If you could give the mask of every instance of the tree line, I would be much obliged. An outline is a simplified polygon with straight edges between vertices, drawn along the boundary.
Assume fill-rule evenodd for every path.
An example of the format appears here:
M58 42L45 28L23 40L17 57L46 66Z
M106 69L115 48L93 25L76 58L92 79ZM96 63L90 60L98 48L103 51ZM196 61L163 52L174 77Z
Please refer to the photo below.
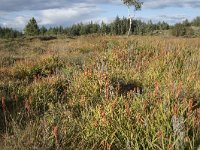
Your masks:
M162 22L153 23L152 21L144 22L140 20L132 20L131 27L130 29L130 19L129 19L125 17L121 18L117 16L111 23L107 23L107 24L103 22L100 24L92 22L92 21L88 23L81 23L75 24L69 27L64 27L62 26L46 28L45 26L39 27L35 18L31 18L25 27L23 31L24 31L24 35L20 32L16 30L9 28L4 28L0 27L0 38L14 38L22 36L36 36L61 35L76 36L92 34L101 34L120 35L124 35L128 33L130 30L130 34L135 35L153 35L158 33L161 31L166 30L170 30L172 35L177 36L192 36L199 33L200 31L200 17L197 17L190 22L187 20L183 21L182 23L178 23L174 25L170 25L164 21Z
M107 24L103 22L100 24L92 22L92 21L88 23L79 23L65 28L61 26L57 27L51 27L48 29L43 26L40 29L38 26L35 19L33 17L26 26L24 30L25 31L25 35L31 36L36 35L59 35L63 34L71 36L76 36L92 34L96 33L99 34L124 35L125 34L129 31L129 26L130 24L129 19L125 18L126 17L120 18L117 16L114 20L113 22ZM134 20L131 25L131 34L138 34L142 35L150 33L156 30L167 30L171 27L165 22L152 23L152 21L150 21L146 23L139 20Z
M173 26L172 31L172 35L177 36L200 36L200 17L195 17L197 18L193 19L190 23L187 19L181 23L178 23Z
M3 27L0 26L0 38L15 38L23 36L21 35L23 34L19 31L15 30L11 28Z
M66 29L67 30L66 32L70 35L84 35L94 33L108 34L115 35L123 35L127 34L128 31L129 33L129 24L130 24L128 19L124 17L122 18L116 17L116 19L112 22L108 24L107 24L103 22L100 25L95 23L91 22L88 24L82 24L73 25L73 26ZM150 33L156 30L165 30L169 29L169 25L168 24L164 22L160 22L156 24L152 23L152 21L150 21L147 23L143 22L139 20L134 20L131 25L130 32L130 34L140 35L144 35L145 34Z

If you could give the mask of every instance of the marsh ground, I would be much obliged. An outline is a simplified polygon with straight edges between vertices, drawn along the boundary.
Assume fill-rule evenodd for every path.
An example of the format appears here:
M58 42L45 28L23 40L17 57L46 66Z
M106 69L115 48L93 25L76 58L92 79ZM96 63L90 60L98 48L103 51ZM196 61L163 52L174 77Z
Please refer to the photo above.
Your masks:
M200 38L169 38L154 36L109 36L91 35L89 36L82 36L73 38L69 37L61 37L54 39L45 41L38 38L31 38L8 40L0 40L0 95L2 103L0 127L1 134L3 138L5 149L108 149L198 149L200 142L200 130L199 126L200 120Z

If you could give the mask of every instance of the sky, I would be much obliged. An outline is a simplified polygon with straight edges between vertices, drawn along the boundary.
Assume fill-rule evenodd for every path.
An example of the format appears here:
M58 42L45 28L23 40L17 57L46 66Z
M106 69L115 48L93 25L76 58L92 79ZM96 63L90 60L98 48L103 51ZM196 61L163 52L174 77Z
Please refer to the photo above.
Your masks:
M128 12L127 7L123 4L121 0L0 0L0 26L6 27L10 27L15 29L22 30L29 20L33 17L37 20L39 26L58 26L60 25L65 26L69 26L73 24L81 22L86 23L91 21L99 23L103 21L107 23L111 22L118 14L119 17L128 16ZM186 19L191 20L200 15L200 0L141 0L143 4L141 11L134 12L134 8L131 8L131 16L135 18L140 19L144 21L152 20L153 22L164 21L168 22L170 24L174 24L182 21Z

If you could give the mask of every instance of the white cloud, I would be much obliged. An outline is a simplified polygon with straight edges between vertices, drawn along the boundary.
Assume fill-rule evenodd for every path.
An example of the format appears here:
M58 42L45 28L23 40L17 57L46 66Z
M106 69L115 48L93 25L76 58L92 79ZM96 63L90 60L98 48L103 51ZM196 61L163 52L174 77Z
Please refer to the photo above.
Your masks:
M144 4L144 7L147 8L153 9L155 8L159 8L174 7L187 7L196 8L200 7L200 0L143 0Z
M122 12L125 7L117 6L122 4L121 0L76 0L72 1L68 0L0 0L0 25L11 27L17 29L22 29L31 17L35 17L39 25L46 25L50 26L61 25L65 26L80 22L88 22L92 20L99 23L103 20L103 21L108 23L113 20L113 16L117 15L118 12ZM151 10L159 10L153 15L148 14L146 18L154 20L162 21L166 21L172 24L183 20L185 17L178 15L169 15L173 13L169 12L168 16L164 15L160 15L163 13L157 8L176 7L187 7L196 8L200 7L200 0L140 0L144 2L144 8L141 10L148 10L154 12ZM111 10L116 7L117 10ZM110 6L103 8L106 5ZM106 17L99 17L104 15ZM98 5L102 3L104 5ZM109 7L112 9L109 11ZM118 8L121 9L123 10L118 10Z
M53 9L43 10L40 17L41 18L41 22L39 23L44 24L52 24L59 23L75 18L73 17L78 17L79 14L78 11L77 11L72 8L68 9Z
M14 11L31 10L36 10L53 9L57 9L61 8L66 7L70 8L77 5L81 3L92 4L122 4L121 0L76 0L72 1L68 0L0 0L0 11L10 12ZM153 9L156 8L175 7L186 7L199 8L200 6L200 0L140 0L144 2L144 8L149 8Z
M16 23L20 25L24 25L26 23L27 19L23 16L17 16L15 19Z
M147 22L150 20L155 23L160 22L158 21L162 22L162 21L166 22L170 24L175 24L181 22L182 22L188 18L189 18L188 16L180 14L174 14L173 16L171 15L160 15L152 18L150 17L137 17L137 19ZM192 18L188 20L194 19Z
M103 10L101 10L93 5L80 4L71 8L52 9L49 9L40 11L40 22L38 22L42 25L53 24L71 24L76 22L80 22L83 20L92 18L102 11Z
M84 23L90 23L92 21L95 23L101 24L102 22L102 21L107 24L111 23L115 18L101 17L96 17L98 18L94 17L96 18L87 19L82 21Z
M84 22L84 20L93 20L99 14L104 11L92 4L87 4L81 3L70 7L56 8L52 9L48 9L37 11L27 11L15 12L13 16L12 14L14 13L8 12L7 11L7 16L1 17L0 15L0 24L6 27L11 27L17 29L22 29L27 23L30 18L35 17L39 25L46 25L51 26L64 25L64 26L73 24L75 23ZM23 16L21 15L16 15L18 14L27 14Z
M77 0L73 1L67 0L0 0L0 11L12 12L13 11L30 10L39 10L50 9L54 9L66 7L70 8L74 6L78 5L82 3L91 4L106 4L117 3L121 0Z
M184 21L185 20L189 17L184 15L178 14L176 15L171 16L169 15L161 15L157 17L157 20L168 22L168 23L173 24Z
M9 27L17 29L22 29L22 27L24 27L28 19L26 17L22 16L18 16L14 18L15 19L9 20L9 19L4 21L3 23L2 21L2 25L5 27Z
M122 4L121 0L76 0L72 1L68 0L0 0L0 11L4 11L8 12L26 10L36 10L53 9L67 7L69 8L76 5L81 3L94 4ZM144 7L147 8L156 8L175 7L186 7L199 8L200 6L200 0L140 0L144 2Z

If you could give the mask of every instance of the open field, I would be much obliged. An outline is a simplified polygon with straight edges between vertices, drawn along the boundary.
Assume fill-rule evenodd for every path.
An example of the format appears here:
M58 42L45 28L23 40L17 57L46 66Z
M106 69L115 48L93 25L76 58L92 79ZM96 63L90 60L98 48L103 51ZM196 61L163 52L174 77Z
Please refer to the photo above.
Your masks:
M39 39L30 39L0 40L0 95L1 99L0 122L0 139L3 139L3 146L5 150L18 149L22 150L33 149L95 149L119 150L123 149L127 150L134 149L170 150L177 149L198 149L200 146L200 38L171 38L148 36L105 36L92 35L72 38L60 38L47 41L43 41Z

